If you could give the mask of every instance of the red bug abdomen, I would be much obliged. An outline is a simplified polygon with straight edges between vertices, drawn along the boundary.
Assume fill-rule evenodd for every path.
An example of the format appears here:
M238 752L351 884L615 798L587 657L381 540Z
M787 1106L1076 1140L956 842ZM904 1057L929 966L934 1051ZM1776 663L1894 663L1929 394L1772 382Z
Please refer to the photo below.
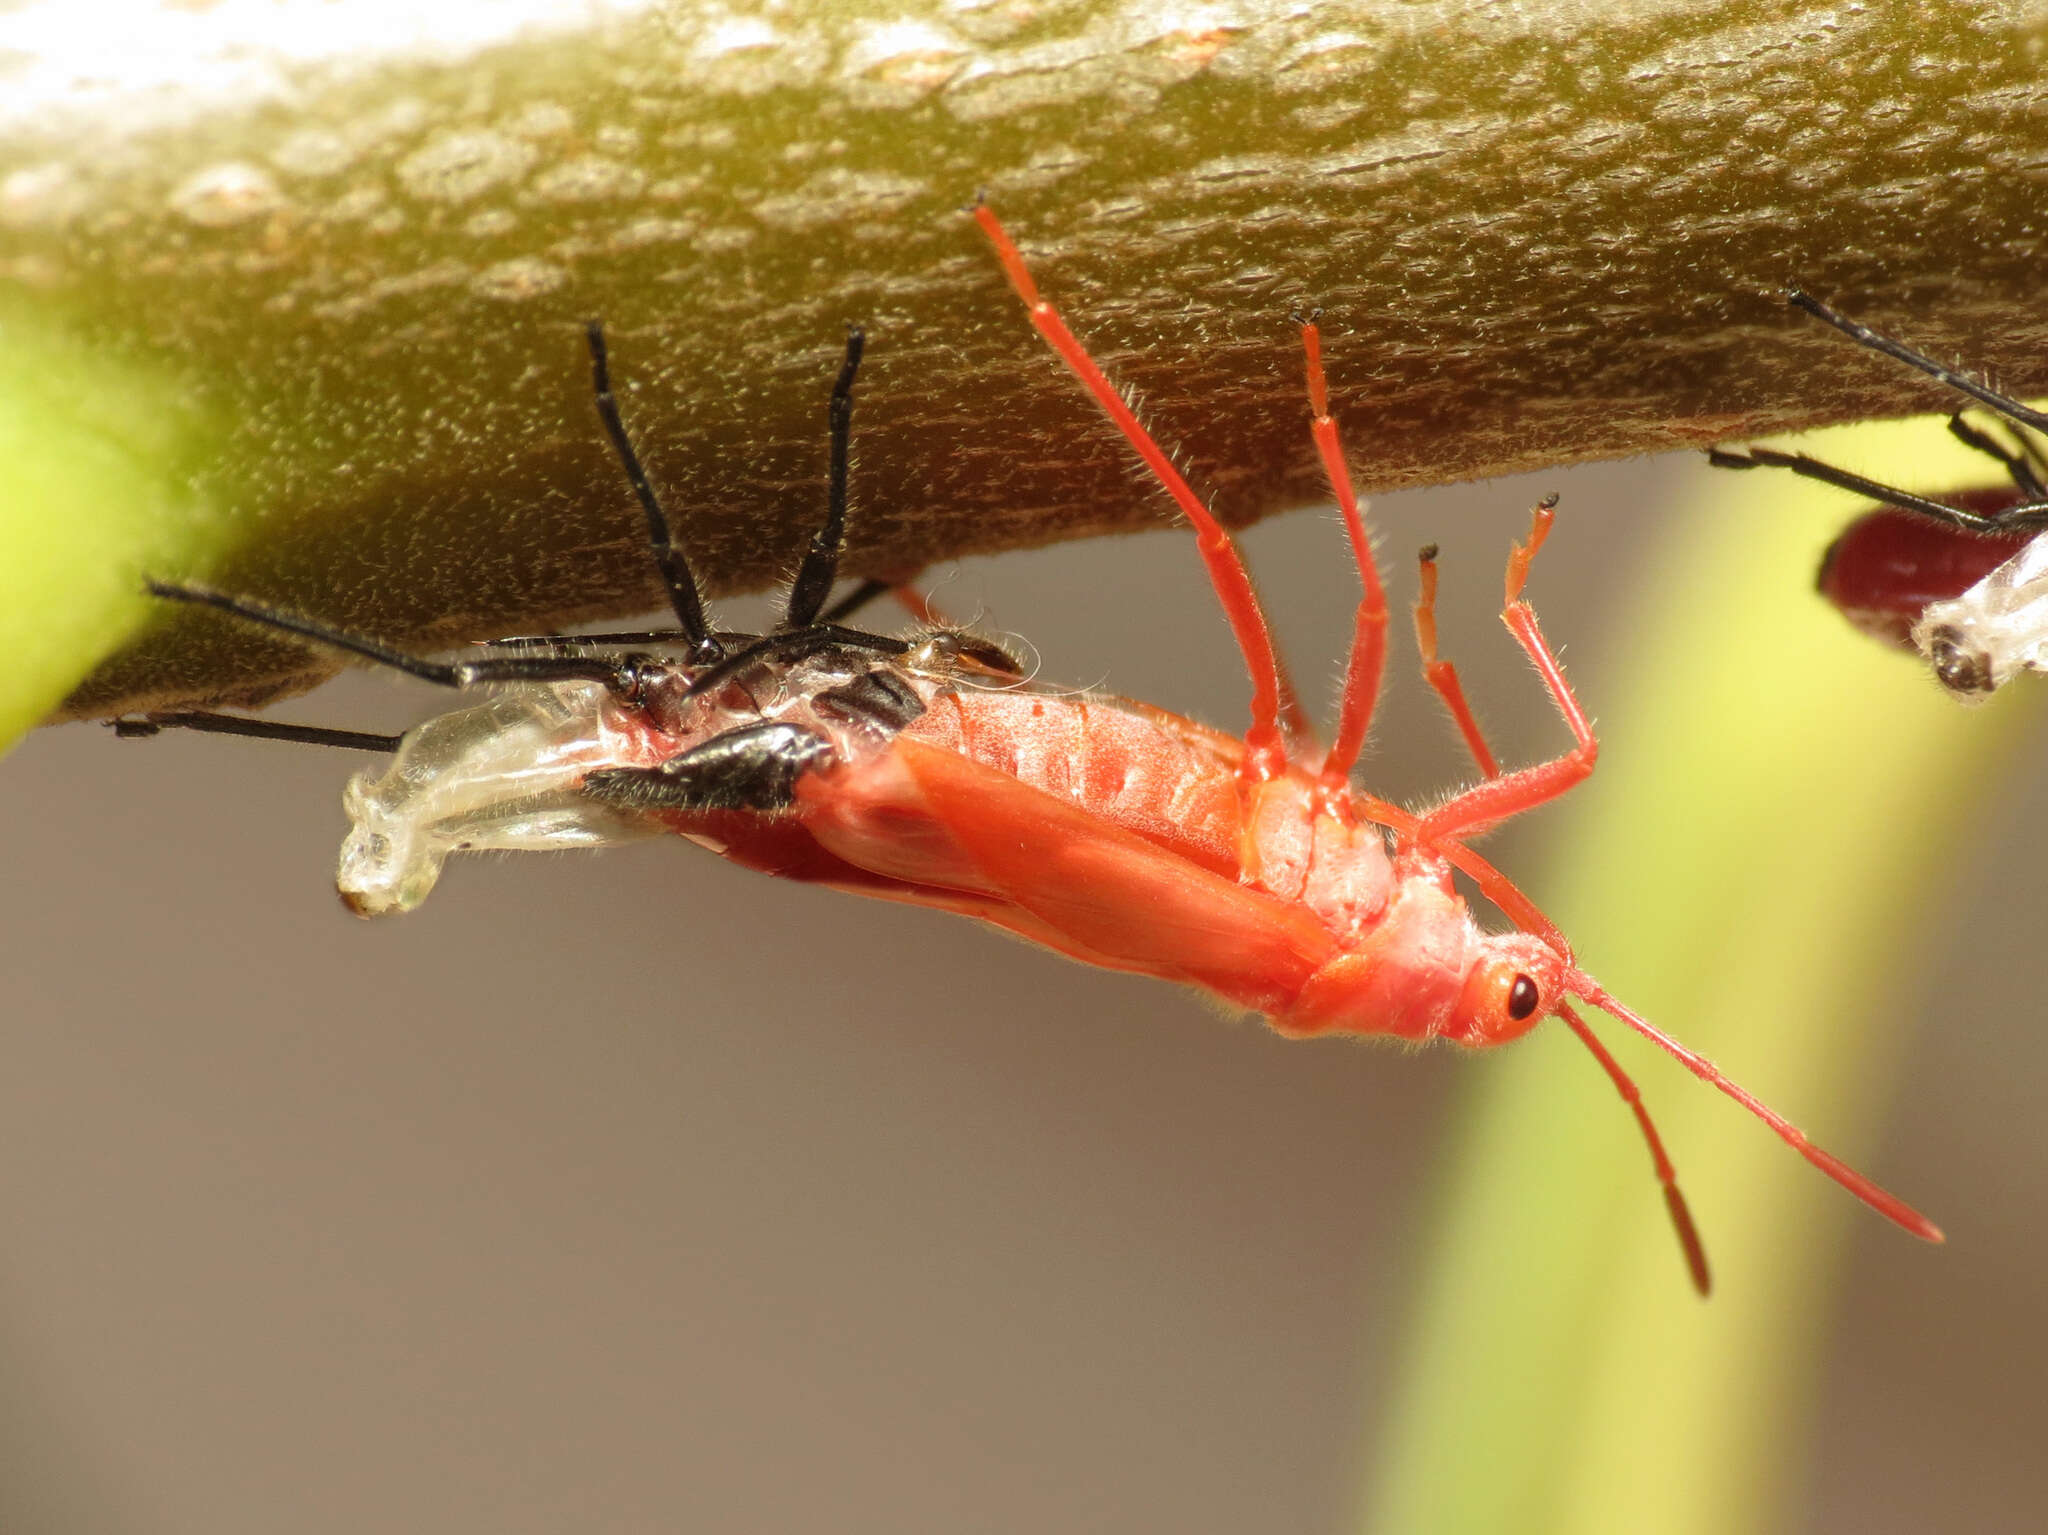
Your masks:
M1238 878L1243 821L1235 775L1243 750L1238 740L1168 713L1107 695L1043 695L1020 690L963 691L934 698L931 708L903 735L997 772L1139 836L1211 872Z
M1297 903L1340 938L1377 921L1392 887L1392 874L1378 828L1318 814L1313 781L1298 773L1249 787L1238 780L1243 743L1178 716L1110 696L965 691L940 697L901 737L987 771L984 815L1009 817L1030 837L1033 819L1045 819L1029 798L1005 796L1002 785L1011 782L1053 797L1106 827L1133 834L1203 871ZM983 891L971 857L963 867L953 828L931 818L914 786L894 775L886 753L824 777L800 794L807 826L841 857L896 878Z
M1041 698L1015 693L944 698L880 753L806 777L797 788L797 816L823 849L904 889L904 898L938 905L908 887L943 888L990 904L974 915L1086 961L1190 984L1269 1016L1291 1015L1304 985L1385 908L1392 877L1379 833L1315 811L1314 784L1299 774L1251 786L1238 780L1239 743L1177 717L1104 697Z

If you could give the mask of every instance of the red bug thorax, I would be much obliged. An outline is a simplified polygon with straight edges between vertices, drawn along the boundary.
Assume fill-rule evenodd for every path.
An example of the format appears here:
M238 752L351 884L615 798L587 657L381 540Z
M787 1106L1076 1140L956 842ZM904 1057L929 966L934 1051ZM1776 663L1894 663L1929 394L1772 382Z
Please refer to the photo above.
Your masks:
M1281 1026L1290 1034L1348 1033L1392 1036L1420 1043L1440 1039L1476 1048L1505 1043L1536 1027L1562 995L1566 962L1541 938L1524 933L1485 934L1440 869L1424 866L1440 860L1410 851L1396 858L1391 899L1374 926L1310 977Z
M1913 650L1912 630L1929 603L1956 598L1983 579L2039 533L2035 528L2007 534L1976 534L1903 509L1880 507L1859 516L1829 545L1817 577L1816 588L1862 632L1904 649ZM1991 516L2023 500L2022 492L2008 485L1962 492L1947 498L1963 509Z

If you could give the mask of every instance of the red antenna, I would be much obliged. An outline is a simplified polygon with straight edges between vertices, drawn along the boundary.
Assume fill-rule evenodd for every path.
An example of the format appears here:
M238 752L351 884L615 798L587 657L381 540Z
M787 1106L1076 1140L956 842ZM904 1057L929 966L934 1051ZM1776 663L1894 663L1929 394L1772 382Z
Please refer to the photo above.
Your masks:
M1673 1056L1695 1075L1733 1099L1765 1123L1814 1166L1886 1218L1913 1235L1931 1243L1945 1242L1944 1232L1922 1213L1813 1143L1798 1128L1730 1078L1705 1057L1683 1045L1617 1001L1587 975L1574 969L1566 976L1566 985L1574 994L1605 1011ZM1568 1008L1560 1011L1591 1046L1590 1033ZM1595 1044L1596 1053L1605 1055Z

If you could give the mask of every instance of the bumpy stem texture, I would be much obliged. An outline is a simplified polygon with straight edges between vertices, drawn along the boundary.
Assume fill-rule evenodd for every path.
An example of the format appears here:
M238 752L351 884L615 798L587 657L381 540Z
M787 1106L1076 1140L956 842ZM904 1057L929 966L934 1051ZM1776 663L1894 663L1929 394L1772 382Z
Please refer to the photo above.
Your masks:
M887 574L947 556L1156 523L1167 511L1089 404L1037 349L960 206L986 187L1058 302L1233 522L1324 496L1302 419L1292 307L1321 307L1335 409L1362 492L1747 436L1854 415L1928 408L1936 392L1785 308L1790 280L2023 389L2048 383L2036 123L2046 94L2021 5L1954 4L1929 28L1916 8L1534 0L1510 8L1385 0L986 4L825 0L425 6L398 42L337 6L130 7L125 65L105 62L109 8L33 0L0 16L0 50L19 60L0 108L0 316L32 313L47 342L33 362L0 347L0 392L65 390L80 370L116 368L151 381L157 411L211 422L209 452L139 459L119 520L148 504L153 537L89 541L37 605L0 615L9 647L51 616L81 566L128 592L138 567L251 592L402 643L434 644L659 606L631 498L594 420L579 348L584 320L606 320L624 409L691 559L714 591L782 576L823 508L825 398L849 319L872 338L856 424L850 568ZM212 619L156 621L139 599L89 626L69 670L26 679L17 715L45 710L130 634L144 634L71 696L74 713L274 693L324 666ZM83 531L64 497L0 464L0 514L41 538ZM69 426L120 431L88 408Z

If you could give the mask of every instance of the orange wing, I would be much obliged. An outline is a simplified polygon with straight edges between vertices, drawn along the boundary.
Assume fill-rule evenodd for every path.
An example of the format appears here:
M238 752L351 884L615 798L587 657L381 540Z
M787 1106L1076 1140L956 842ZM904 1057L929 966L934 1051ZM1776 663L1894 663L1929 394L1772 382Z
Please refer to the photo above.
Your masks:
M1085 961L1203 987L1228 1001L1263 1012L1284 1012L1309 976L1335 952L1337 942L1323 924L1302 908L1204 870L1129 831L1001 772L912 739L899 738L883 756L849 771L806 779L797 792L804 821L823 845L845 860L906 884L940 884L994 901L983 919ZM932 900L929 904L971 909L973 903Z

